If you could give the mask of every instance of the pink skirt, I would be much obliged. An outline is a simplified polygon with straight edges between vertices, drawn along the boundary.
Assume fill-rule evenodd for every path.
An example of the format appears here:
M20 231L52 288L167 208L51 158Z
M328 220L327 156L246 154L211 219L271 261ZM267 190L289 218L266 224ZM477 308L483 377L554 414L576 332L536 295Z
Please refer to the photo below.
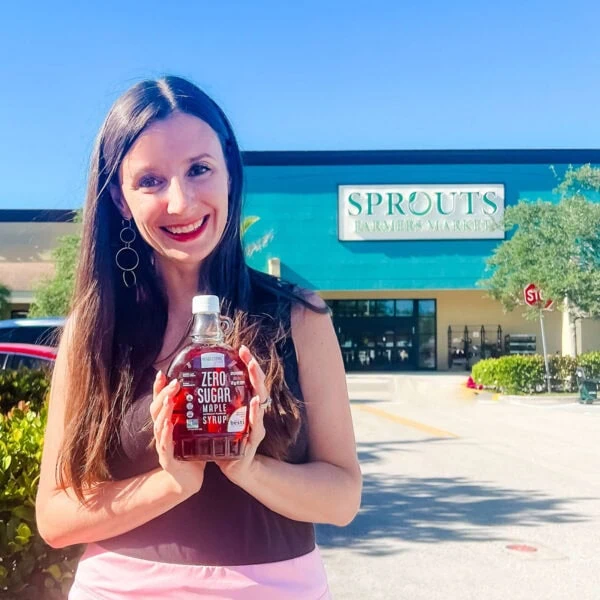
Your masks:
M273 563L237 566L202 566L162 563L130 557L108 551L95 544L90 544L81 558L69 596L69 600L122 600L130 598L149 600L325 600L331 599L324 567L318 548L307 554L293 559Z

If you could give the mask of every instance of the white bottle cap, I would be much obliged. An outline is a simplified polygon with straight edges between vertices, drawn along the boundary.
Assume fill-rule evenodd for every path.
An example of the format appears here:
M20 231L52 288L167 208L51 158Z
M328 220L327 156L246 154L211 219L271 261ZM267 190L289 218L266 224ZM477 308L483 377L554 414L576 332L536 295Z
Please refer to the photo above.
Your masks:
M220 313L220 304L218 296L210 295L198 295L193 297L192 310L192 314L205 313Z

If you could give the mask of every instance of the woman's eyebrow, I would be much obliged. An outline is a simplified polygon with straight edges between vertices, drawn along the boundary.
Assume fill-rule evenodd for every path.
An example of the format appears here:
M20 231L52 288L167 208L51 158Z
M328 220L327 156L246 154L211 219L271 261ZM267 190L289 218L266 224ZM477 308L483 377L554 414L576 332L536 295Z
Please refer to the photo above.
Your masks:
M132 181L137 180L140 176L145 175L156 170L153 165L148 164L139 166L134 169L130 169L127 171L123 170L124 174L126 173Z
M201 154L193 157L187 160L190 163L206 158L215 159L211 154L207 153L203 153Z

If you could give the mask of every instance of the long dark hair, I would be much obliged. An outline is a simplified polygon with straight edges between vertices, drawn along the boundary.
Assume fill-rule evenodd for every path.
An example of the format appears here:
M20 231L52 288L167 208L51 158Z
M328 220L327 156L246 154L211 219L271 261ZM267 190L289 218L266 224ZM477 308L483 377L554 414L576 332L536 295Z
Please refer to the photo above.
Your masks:
M212 128L220 140L230 180L227 223L220 242L203 263L197 288L218 295L223 301L223 311L234 320L235 326L229 342L236 347L243 343L252 349L265 371L274 406L265 419L267 435L259 451L278 458L285 458L287 449L297 435L300 425L298 403L286 385L280 353L281 341L289 334L289 311L281 310L284 306L299 302L320 313L327 309L315 306L289 284L249 268L245 261L240 232L242 204L243 170L241 154L230 123L218 105L200 89L183 78L168 76L157 80L142 81L123 94L111 108L97 138L92 155L83 218L83 233L72 307L73 324L68 346L68 391L64 439L58 466L59 480L63 486L70 485L83 502L83 488L110 478L106 454L117 441L120 419L143 375L158 357L167 324L168 298L153 265L152 250L139 236L134 245L140 260L136 270L137 286L126 288L114 258L121 245L122 217L111 198L109 188L112 183L119 186L118 173L122 160L140 135L149 125L178 111L198 117Z

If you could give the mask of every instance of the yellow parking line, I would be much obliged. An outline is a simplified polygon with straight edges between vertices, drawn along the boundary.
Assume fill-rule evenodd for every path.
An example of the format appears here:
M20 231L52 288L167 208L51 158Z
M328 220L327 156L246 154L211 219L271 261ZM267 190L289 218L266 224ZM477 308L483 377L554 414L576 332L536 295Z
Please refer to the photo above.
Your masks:
M401 424L438 437L443 437L458 438L459 436L453 433L444 430L438 429L422 423L401 417L383 410L363 405L358 406L362 410Z

